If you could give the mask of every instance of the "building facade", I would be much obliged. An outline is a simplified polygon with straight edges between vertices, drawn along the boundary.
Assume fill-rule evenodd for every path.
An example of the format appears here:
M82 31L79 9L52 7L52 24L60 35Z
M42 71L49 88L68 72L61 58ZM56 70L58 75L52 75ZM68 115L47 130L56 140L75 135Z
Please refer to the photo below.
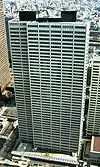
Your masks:
M94 19L93 22L91 24L90 29L90 33L89 46L89 52L90 54L94 52L94 48L96 50L100 50L100 24L93 23L96 21ZM98 19L99 21L99 18Z
M70 22L26 22L13 20L9 22L10 39L11 43L12 53L13 68L15 79L15 87L17 107L18 112L19 130L20 139L23 140L32 141L35 148L60 152L76 152L80 149L81 145L81 141L83 126L84 106L85 100L86 78L88 51L89 31L89 27L86 23Z
M90 92L89 107L87 121L87 135L92 135L92 134L96 135L100 135L100 57L98 56L94 56L92 60L92 68L91 81Z
M5 25L4 17L3 8L3 1L1 0L0 3L0 87L2 92L10 81L11 77L10 76L9 65L8 61L7 48L6 40Z

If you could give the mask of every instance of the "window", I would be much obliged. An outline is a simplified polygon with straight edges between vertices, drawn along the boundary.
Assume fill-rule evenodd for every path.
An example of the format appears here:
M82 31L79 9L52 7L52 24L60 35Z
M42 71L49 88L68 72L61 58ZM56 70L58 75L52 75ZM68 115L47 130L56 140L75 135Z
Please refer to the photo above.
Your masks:
M73 43L73 39L65 38L67 39L62 39L62 41L72 41Z
M33 30L28 30L28 32L38 32L38 30L37 30L31 29Z
M69 37L73 38L73 35L69 35L65 34L67 35L63 35L63 37Z
M39 25L39 27L44 27L49 28L49 25Z
M38 34L28 34L28 36L38 36Z
M51 30L51 33L61 33L61 31L55 31Z
M51 37L61 37L61 33L60 35L56 34L51 34Z
M44 32L45 34L45 32L49 33L49 30L39 30L39 32Z
M42 41L43 40L49 40L49 38L40 38L42 37L38 38Z
M49 37L49 34L39 34L39 36L45 36Z
M36 25L28 25L28 27L39 27Z
M38 40L38 38L34 37L29 37L28 40ZM32 36L32 35L31 34L31 36Z
M85 27L83 26L75 26L76 29L85 29Z
M59 25L51 25L52 28L61 28L61 26Z
M56 39L58 38L51 38L52 41L61 41L61 39L60 38Z
M74 27L72 26L71 26L63 25L63 28L69 28L70 29Z
M69 33L73 34L73 31L63 31L63 33Z

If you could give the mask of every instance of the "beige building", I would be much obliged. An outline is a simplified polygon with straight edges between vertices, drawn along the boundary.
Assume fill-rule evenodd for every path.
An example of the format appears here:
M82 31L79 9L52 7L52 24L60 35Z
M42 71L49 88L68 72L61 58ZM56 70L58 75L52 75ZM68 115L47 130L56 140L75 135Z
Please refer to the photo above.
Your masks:
M10 78L9 66L8 62L7 47L6 40L5 25L4 19L3 6L3 2L4 1L0 0L0 83L1 91L3 91L3 90L10 81L11 76Z
M87 135L100 135L100 56L94 56L92 62L92 70L91 83L90 92L89 107L88 115L87 120Z

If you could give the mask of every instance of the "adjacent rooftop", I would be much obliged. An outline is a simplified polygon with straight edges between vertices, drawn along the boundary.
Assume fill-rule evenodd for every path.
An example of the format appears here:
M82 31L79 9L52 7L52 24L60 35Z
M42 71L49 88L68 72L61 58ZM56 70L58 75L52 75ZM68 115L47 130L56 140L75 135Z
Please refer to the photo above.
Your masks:
M92 136L91 147L91 152L96 152L100 153L100 135L99 137L97 136Z

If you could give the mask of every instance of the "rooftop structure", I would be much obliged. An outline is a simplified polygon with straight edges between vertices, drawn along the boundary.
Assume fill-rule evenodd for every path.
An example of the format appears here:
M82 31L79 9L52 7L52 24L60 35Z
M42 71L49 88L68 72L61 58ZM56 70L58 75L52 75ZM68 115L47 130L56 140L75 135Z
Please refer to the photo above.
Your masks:
M51 17L53 18L44 17L46 18L42 17L43 18L39 17L37 19L36 15L36 11L19 11L19 20L22 21L30 21L45 22L75 22L76 20L76 16L77 12L75 11L61 11L61 17L57 18L59 17L55 18Z

